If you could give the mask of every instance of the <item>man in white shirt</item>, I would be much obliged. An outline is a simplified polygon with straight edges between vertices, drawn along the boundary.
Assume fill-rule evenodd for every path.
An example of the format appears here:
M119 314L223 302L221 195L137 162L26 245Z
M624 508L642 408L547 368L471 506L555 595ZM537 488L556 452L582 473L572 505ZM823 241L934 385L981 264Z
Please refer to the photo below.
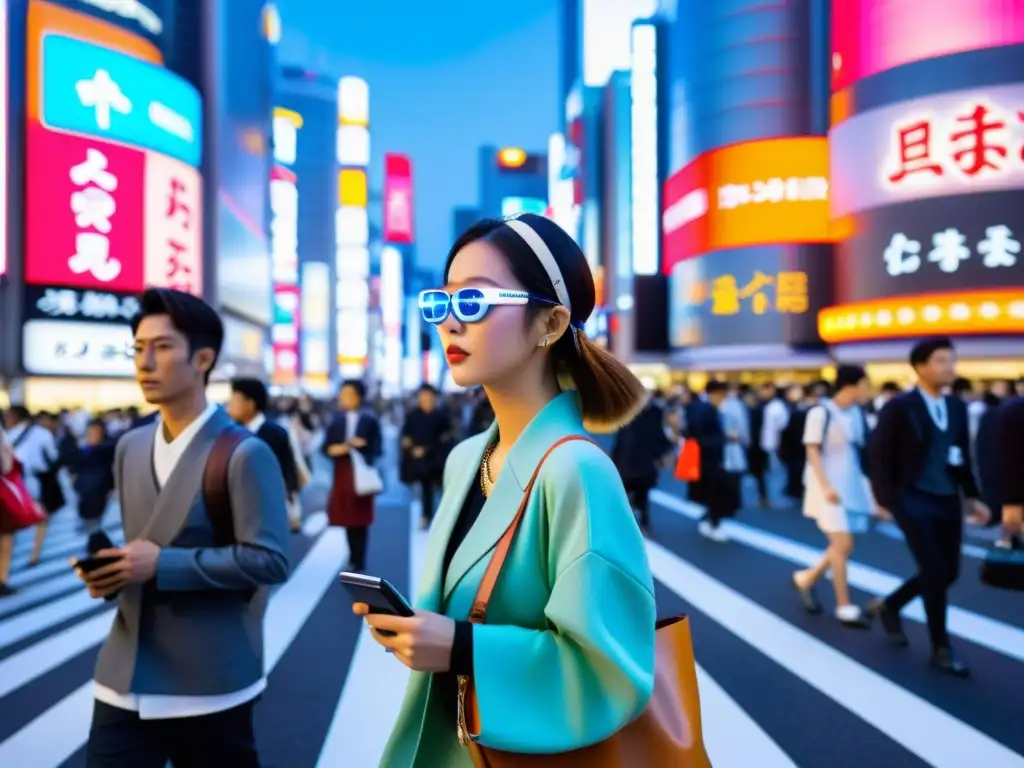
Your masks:
M127 766L164 766L169 759L177 768L258 768L252 721L253 704L265 687L262 628L269 585L283 582L288 576L285 488L277 461L267 445L233 423L224 411L206 401L205 389L223 340L223 324L213 309L199 298L171 289L149 289L141 297L141 312L133 321L136 375L147 402L159 407L159 420L126 433L118 443L114 470L126 541L124 547L96 552L95 557L116 557L114 564L77 570L94 598L118 598L117 616L96 663L94 716L86 755L87 768L123 768Z

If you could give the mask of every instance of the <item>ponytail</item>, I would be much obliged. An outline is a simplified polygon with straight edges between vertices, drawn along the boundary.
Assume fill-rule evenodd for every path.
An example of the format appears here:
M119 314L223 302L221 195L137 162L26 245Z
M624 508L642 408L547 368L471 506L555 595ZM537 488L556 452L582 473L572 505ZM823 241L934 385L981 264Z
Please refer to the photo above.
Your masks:
M593 342L581 331L574 333L570 329L558 342L563 371L571 378L572 387L577 391L585 427L593 433L602 434L614 432L633 419L644 407L648 398L647 390L639 379L620 361L609 352ZM570 382L562 380L563 388ZM573 342L574 334L578 348Z

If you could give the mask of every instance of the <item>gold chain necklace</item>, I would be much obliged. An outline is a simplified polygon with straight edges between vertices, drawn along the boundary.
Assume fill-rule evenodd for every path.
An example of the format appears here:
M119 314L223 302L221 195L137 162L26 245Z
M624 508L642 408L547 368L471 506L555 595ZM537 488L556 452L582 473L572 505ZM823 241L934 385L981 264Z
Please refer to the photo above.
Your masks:
M497 442L492 442L486 449L482 458L480 470L480 484L483 495L487 497L493 487L493 483L490 470L490 461L493 453L497 446Z

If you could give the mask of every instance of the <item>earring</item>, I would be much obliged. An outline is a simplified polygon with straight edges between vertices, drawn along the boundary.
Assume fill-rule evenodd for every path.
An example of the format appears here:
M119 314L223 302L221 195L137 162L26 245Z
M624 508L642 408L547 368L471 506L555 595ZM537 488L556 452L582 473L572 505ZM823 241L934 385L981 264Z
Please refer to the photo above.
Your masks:
M545 336L542 341L542 342L541 346L546 347L549 345L550 340L548 336Z

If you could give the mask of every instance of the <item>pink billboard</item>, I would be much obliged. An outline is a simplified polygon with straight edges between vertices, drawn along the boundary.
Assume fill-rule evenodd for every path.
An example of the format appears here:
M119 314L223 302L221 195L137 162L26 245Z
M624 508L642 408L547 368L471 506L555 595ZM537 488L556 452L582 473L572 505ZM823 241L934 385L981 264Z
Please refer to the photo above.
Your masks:
M141 151L95 139L54 132L30 120L26 127L27 166L26 181L25 282L30 285L100 289L123 292L139 292L146 287L173 287L202 295L202 187L200 174L188 165L157 153Z
M414 241L414 218L411 162L407 155L389 153L385 155L384 240L389 243L410 244Z
M905 64L962 52L1022 43L1024 39L1024 5L1016 0L851 0L832 3L832 91L839 91L859 80ZM932 23L934 19L942 19L941 23Z
M139 151L97 140L52 132L33 122L27 124L25 267L25 282L31 285L54 285L122 291L140 291L144 285L143 228L145 154Z

